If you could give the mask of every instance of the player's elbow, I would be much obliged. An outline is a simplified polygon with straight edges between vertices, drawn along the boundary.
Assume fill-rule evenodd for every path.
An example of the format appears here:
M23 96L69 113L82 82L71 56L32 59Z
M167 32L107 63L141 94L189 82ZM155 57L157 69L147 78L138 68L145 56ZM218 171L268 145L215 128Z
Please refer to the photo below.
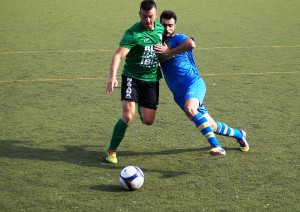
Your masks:
M193 42L192 47L194 50L196 47L196 46L195 42Z
M190 40L190 45L191 49L195 49L196 47L196 46L195 42L191 39Z

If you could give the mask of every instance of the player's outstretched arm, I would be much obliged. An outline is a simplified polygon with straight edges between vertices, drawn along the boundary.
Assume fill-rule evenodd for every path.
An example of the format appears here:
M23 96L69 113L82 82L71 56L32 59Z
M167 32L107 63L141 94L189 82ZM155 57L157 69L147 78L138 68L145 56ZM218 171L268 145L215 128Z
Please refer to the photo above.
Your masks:
M106 93L109 94L112 92L113 92L114 88L118 86L118 82L116 78L118 68L119 68L120 63L126 56L129 52L130 50L121 46L116 50L116 51L112 59L112 61L110 67L110 76L109 81L106 88Z

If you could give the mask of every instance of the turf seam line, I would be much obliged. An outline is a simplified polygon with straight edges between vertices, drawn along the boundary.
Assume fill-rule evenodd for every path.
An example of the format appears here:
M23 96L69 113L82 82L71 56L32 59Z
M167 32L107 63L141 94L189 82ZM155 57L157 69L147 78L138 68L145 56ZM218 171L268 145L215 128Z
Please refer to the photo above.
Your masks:
M84 50L77 49L79 50L63 50L43 51L16 51L0 52L0 55L7 55L26 54L44 54L63 53L82 53L101 52L111 52L115 50L96 49ZM279 45L275 46L229 46L209 47L200 47L195 49L197 50L201 50L220 49L247 49L266 48L299 48L300 46L300 45L295 45L291 46L285 45L287 46L282 45Z
M44 82L63 81L79 81L96 80L100 80L109 79L106 77L94 77L96 78L90 77L85 77L87 78L81 77L77 77L79 78L49 78L41 79L15 80L0 80L0 84L17 83L23 83L40 82ZM266 75L285 74L291 74L300 73L295 71L283 72L273 72L269 71L271 72L262 72L242 73L226 73L206 74L202 74L200 75L204 77L215 76L224 76L237 75L235 76L242 75L249 75L247 76L256 75Z
M220 47L222 46L218 47L205 47L195 48L200 50L203 49L247 49L264 48L299 48L300 46L300 45L286 46L278 45L274 46L270 46L264 45L266 46L237 46L225 47L227 46Z

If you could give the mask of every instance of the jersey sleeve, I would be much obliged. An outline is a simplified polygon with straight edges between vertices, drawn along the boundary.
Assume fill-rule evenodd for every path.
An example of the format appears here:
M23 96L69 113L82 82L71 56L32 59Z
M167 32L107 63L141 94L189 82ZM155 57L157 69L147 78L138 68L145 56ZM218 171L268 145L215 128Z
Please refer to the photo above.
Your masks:
M127 30L121 40L119 44L119 45L128 49L130 49L135 45L136 45L137 42L134 35L131 30Z
M177 46L181 44L185 41L190 38L191 37L189 37L184 34L177 34L176 36L176 40Z

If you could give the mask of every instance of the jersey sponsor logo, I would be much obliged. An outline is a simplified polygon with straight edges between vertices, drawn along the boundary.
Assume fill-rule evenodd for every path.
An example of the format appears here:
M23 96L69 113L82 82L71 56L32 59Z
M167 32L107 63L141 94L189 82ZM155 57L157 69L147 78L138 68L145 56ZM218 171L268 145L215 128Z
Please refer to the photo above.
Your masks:
M158 58L155 52L154 47L155 46L145 46L143 56L142 54L142 59L140 63L140 65L146 68L150 68L157 67L158 65Z
M131 99L132 89L132 78L127 78L127 82L126 97L127 99Z

